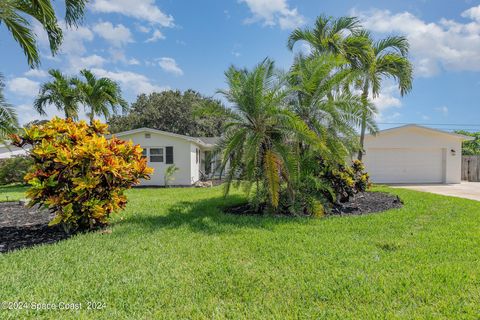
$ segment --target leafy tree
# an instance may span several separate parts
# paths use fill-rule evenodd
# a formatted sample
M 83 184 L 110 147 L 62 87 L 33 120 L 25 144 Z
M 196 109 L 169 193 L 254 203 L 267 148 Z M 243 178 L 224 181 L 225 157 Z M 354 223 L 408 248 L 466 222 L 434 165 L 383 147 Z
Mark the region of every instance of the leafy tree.
M 356 86 L 362 91 L 362 99 L 364 108 L 360 139 L 360 150 L 357 159 L 362 160 L 365 133 L 368 125 L 368 117 L 371 110 L 369 97 L 375 98 L 380 94 L 383 78 L 391 78 L 397 81 L 400 92 L 402 96 L 410 91 L 412 87 L 412 75 L 413 69 L 408 57 L 408 42 L 406 38 L 399 36 L 392 36 L 376 41 L 372 40 L 370 34 L 362 28 L 359 20 L 355 17 L 341 17 L 337 19 L 331 17 L 319 16 L 313 29 L 297 29 L 292 32 L 287 45 L 291 50 L 295 43 L 300 40 L 308 42 L 313 50 L 312 55 L 330 53 L 344 57 L 349 64 L 349 68 L 358 76 Z
M 10 134 L 14 133 L 18 126 L 17 116 L 15 111 L 13 107 L 7 102 L 4 96 L 3 91 L 4 85 L 2 80 L 4 80 L 0 74 L 0 143 Z
M 61 73 L 58 69 L 53 69 L 49 70 L 49 74 L 53 77 L 53 81 L 42 84 L 38 97 L 34 100 L 34 109 L 42 115 L 46 115 L 45 108 L 52 103 L 59 111 L 64 112 L 66 118 L 78 119 L 79 104 L 83 101 L 81 95 L 75 83 L 74 79 Z
M 219 144 L 219 148 L 222 152 L 222 165 L 224 169 L 229 161 L 230 168 L 226 176 L 225 193 L 228 193 L 232 182 L 238 179 L 245 182 L 248 190 L 254 185 L 259 204 L 268 204 L 272 209 L 277 209 L 280 203 L 281 188 L 285 185 L 291 198 L 295 196 L 291 178 L 297 169 L 298 158 L 289 146 L 288 141 L 295 139 L 311 142 L 319 143 L 317 137 L 297 115 L 285 108 L 285 99 L 288 93 L 285 89 L 283 81 L 276 76 L 273 61 L 266 59 L 250 71 L 245 69 L 238 69 L 232 66 L 225 72 L 229 89 L 220 91 L 233 106 L 234 110 L 226 123 L 226 131 Z
M 143 127 L 147 127 L 190 136 L 219 136 L 222 132 L 222 128 L 229 111 L 222 105 L 220 101 L 205 97 L 192 90 L 188 90 L 183 93 L 179 91 L 166 91 L 158 93 L 153 93 L 149 95 L 141 94 L 131 106 L 130 111 L 127 115 L 121 116 L 114 116 L 108 121 L 112 132 L 118 132 Z
M 462 130 L 457 130 L 456 133 L 468 136 L 474 137 L 476 139 L 469 141 L 464 141 L 462 145 L 462 154 L 465 155 L 480 155 L 480 132 L 470 132 Z
M 408 58 L 409 42 L 404 36 L 390 36 L 377 41 L 372 40 L 368 31 L 363 31 L 364 37 L 369 39 L 372 49 L 372 54 L 367 56 L 367 59 L 363 60 L 361 65 L 357 68 L 360 72 L 358 86 L 362 91 L 362 100 L 365 106 L 368 104 L 370 93 L 373 98 L 378 97 L 381 91 L 382 83 L 385 78 L 393 79 L 397 82 L 399 91 L 402 96 L 406 94 L 412 89 L 413 75 L 413 68 L 411 63 Z M 362 161 L 367 115 L 367 108 L 365 108 L 361 130 L 360 143 L 361 148 L 358 155 L 358 159 Z
M 36 39 L 37 37 L 33 30 L 31 20 L 38 22 L 47 33 L 52 54 L 56 54 L 58 51 L 63 39 L 63 34 L 59 24 L 53 4 L 51 0 L 2 0 L 0 3 L 0 23 L 5 25 L 13 38 L 21 47 L 31 67 L 37 67 L 40 62 L 39 52 Z M 86 4 L 89 0 L 65 0 L 65 22 L 68 27 L 75 26 L 82 20 L 84 13 Z
M 349 63 L 351 67 L 355 67 L 359 65 L 369 53 L 370 49 L 370 45 L 368 40 L 362 33 L 362 27 L 357 17 L 343 17 L 335 18 L 322 15 L 317 18 L 313 28 L 295 29 L 290 35 L 286 46 L 291 50 L 298 41 L 304 41 L 308 43 L 313 50 L 312 54 L 330 54 L 339 55 L 345 58 Z
M 356 142 L 357 131 L 361 126 L 365 107 L 360 97 L 345 89 L 357 75 L 351 69 L 343 67 L 349 63 L 339 55 L 324 54 L 306 58 L 301 56 L 297 57 L 289 75 L 289 82 L 291 88 L 290 107 L 326 144 L 322 154 L 322 158 L 335 159 L 345 159 L 348 154 L 359 149 Z M 374 118 L 375 108 L 373 104 L 368 104 L 367 125 L 370 132 L 375 132 L 377 128 Z
M 84 77 L 85 81 L 76 78 L 72 80 L 76 87 L 80 96 L 81 101 L 89 110 L 88 115 L 90 119 L 90 123 L 92 123 L 96 115 L 102 115 L 107 121 L 112 114 L 116 114 L 119 106 L 124 113 L 128 108 L 127 102 L 122 98 L 120 86 L 114 81 L 108 78 L 96 78 L 94 74 L 90 71 L 85 69 L 80 71 L 80 74 Z

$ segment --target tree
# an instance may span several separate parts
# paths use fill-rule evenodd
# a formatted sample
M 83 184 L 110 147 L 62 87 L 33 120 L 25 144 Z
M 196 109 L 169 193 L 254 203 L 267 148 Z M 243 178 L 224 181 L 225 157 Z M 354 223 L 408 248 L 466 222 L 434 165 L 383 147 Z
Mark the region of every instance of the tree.
M 89 110 L 88 115 L 90 119 L 90 123 L 92 123 L 96 115 L 102 115 L 107 121 L 112 114 L 116 114 L 119 106 L 124 113 L 128 108 L 127 102 L 122 98 L 120 86 L 114 81 L 108 78 L 103 77 L 98 79 L 91 71 L 85 69 L 80 71 L 80 74 L 84 77 L 85 81 L 77 79 L 72 80 L 80 96 L 81 101 Z
M 233 106 L 234 110 L 226 123 L 226 131 L 219 144 L 219 148 L 222 153 L 222 165 L 223 169 L 229 162 L 230 168 L 226 176 L 225 193 L 228 193 L 232 182 L 237 179 L 246 182 L 248 190 L 254 185 L 259 204 L 267 203 L 272 209 L 278 209 L 282 185 L 286 185 L 291 198 L 295 197 L 290 177 L 294 174 L 298 161 L 295 155 L 289 147 L 288 142 L 293 139 L 298 139 L 311 142 L 317 140 L 315 135 L 298 116 L 285 108 L 285 99 L 287 95 L 283 81 L 277 77 L 273 61 L 266 59 L 251 70 L 239 69 L 232 66 L 226 71 L 228 89 L 219 91 Z
M 40 62 L 39 52 L 35 34 L 32 27 L 31 20 L 38 22 L 47 33 L 52 54 L 56 54 L 58 51 L 63 39 L 63 32 L 59 25 L 52 1 L 50 0 L 2 0 L 0 3 L 0 23 L 5 25 L 13 38 L 21 47 L 28 61 L 28 64 L 33 68 L 38 66 Z M 87 1 L 89 0 L 65 0 L 65 23 L 68 27 L 77 26 L 83 17 Z
M 13 134 L 18 127 L 18 122 L 16 113 L 14 109 L 6 100 L 3 93 L 4 84 L 3 83 L 3 78 L 0 74 L 0 142 L 7 138 L 9 134 Z
M 402 36 L 390 36 L 377 41 L 372 40 L 368 32 L 363 30 L 364 37 L 369 39 L 372 49 L 372 54 L 367 56 L 367 59 L 363 60 L 361 64 L 357 69 L 361 72 L 357 85 L 362 91 L 362 101 L 365 106 L 369 103 L 369 97 L 371 92 L 372 98 L 378 97 L 381 91 L 382 83 L 385 78 L 390 78 L 397 82 L 401 96 L 405 95 L 412 89 L 413 75 L 413 68 L 411 63 L 408 58 L 409 44 L 407 39 Z M 360 150 L 358 154 L 358 159 L 362 161 L 367 115 L 367 109 L 365 108 L 362 123 L 360 139 Z
M 193 90 L 188 90 L 183 92 L 171 90 L 147 95 L 143 94 L 138 96 L 137 100 L 132 104 L 128 114 L 121 116 L 114 116 L 108 121 L 112 132 L 118 132 L 143 127 L 147 127 L 190 136 L 217 136 L 221 134 L 223 125 L 228 114 L 229 110 L 224 107 L 221 102 L 201 95 Z
M 288 38 L 287 46 L 291 51 L 298 41 L 305 41 L 311 46 L 313 55 L 326 53 L 329 54 L 339 55 L 343 57 L 349 62 L 352 67 L 357 67 L 369 52 L 370 48 L 368 39 L 362 33 L 362 27 L 357 17 L 340 17 L 336 19 L 332 17 L 327 17 L 323 15 L 317 18 L 313 29 L 309 28 L 298 28 L 293 31 Z
M 365 107 L 361 98 L 348 90 L 348 85 L 358 76 L 355 72 L 348 68 L 343 67 L 348 63 L 342 56 L 330 54 L 324 54 L 306 58 L 297 55 L 295 62 L 290 71 L 289 82 L 291 87 L 290 108 L 307 124 L 309 128 L 317 134 L 321 140 L 325 142 L 325 149 L 320 151 L 322 159 L 332 159 L 337 162 L 341 162 L 352 152 L 358 149 L 357 131 L 361 126 Z M 377 128 L 374 119 L 375 107 L 372 103 L 366 107 L 367 114 L 366 124 L 370 132 L 375 132 Z
M 472 137 L 476 138 L 475 139 L 470 141 L 464 141 L 462 145 L 462 155 L 480 155 L 480 132 L 470 132 L 462 130 L 458 130 L 454 132 L 456 133 Z
M 58 69 L 53 69 L 49 70 L 49 74 L 53 77 L 53 81 L 42 84 L 38 97 L 34 100 L 34 107 L 39 114 L 46 115 L 45 109 L 48 105 L 52 104 L 60 111 L 64 112 L 66 118 L 78 119 L 79 104 L 83 101 L 81 95 L 73 79 L 63 74 Z

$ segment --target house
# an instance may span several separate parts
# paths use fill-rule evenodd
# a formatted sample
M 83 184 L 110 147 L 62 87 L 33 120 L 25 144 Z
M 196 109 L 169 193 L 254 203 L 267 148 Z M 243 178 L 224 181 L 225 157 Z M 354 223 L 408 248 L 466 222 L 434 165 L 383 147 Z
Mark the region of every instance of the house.
M 17 156 L 23 156 L 27 155 L 28 151 L 28 148 L 20 148 L 10 145 L 8 145 L 0 144 L 0 159 L 4 159 L 11 158 Z
M 458 134 L 412 124 L 381 131 L 375 135 L 366 135 L 364 146 L 365 152 L 363 160 L 367 171 L 374 183 L 408 184 L 413 183 L 443 183 L 452 184 L 461 182 L 462 141 L 469 140 L 473 138 Z
M 168 166 L 174 165 L 179 169 L 173 176 L 174 180 L 169 184 L 174 185 L 189 186 L 200 180 L 202 175 L 209 177 L 219 177 L 221 173 L 219 170 L 219 157 L 212 152 L 219 138 L 203 137 L 192 137 L 149 128 L 141 128 L 113 134 L 121 140 L 130 140 L 135 144 L 139 144 L 143 149 L 143 154 L 146 158 L 148 162 L 148 166 L 154 168 L 154 172 L 151 177 L 151 180 L 142 180 L 141 186 L 165 186 L 165 171 Z

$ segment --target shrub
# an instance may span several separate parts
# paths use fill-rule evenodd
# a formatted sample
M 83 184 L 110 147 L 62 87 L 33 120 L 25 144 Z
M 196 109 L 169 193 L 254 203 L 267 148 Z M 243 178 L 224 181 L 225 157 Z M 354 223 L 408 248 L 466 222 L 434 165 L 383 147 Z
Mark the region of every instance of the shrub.
M 0 185 L 15 183 L 24 183 L 24 177 L 27 173 L 30 168 L 33 164 L 33 160 L 29 157 L 23 156 L 19 156 L 11 158 L 7 159 L 0 160 Z
M 31 199 L 30 205 L 41 204 L 57 214 L 49 225 L 62 224 L 68 231 L 90 229 L 105 225 L 110 214 L 124 208 L 127 202 L 124 191 L 133 185 L 139 183 L 139 179 L 146 179 L 154 170 L 147 167 L 146 162 L 142 157 L 140 146 L 114 138 L 108 139 L 103 136 L 107 134 L 107 126 L 95 120 L 90 126 L 83 121 L 77 123 L 70 119 L 65 120 L 56 118 L 42 125 L 34 125 L 27 129 L 22 136 L 12 136 L 14 144 L 20 147 L 26 144 L 32 145 L 31 154 L 34 163 L 30 172 L 24 178 L 32 186 L 27 192 L 27 197 Z
M 323 176 L 326 180 L 330 181 L 333 191 L 334 189 L 335 198 L 331 198 L 332 202 L 346 202 L 353 196 L 359 192 L 365 192 L 371 185 L 368 174 L 364 172 L 365 168 L 362 162 L 358 160 L 354 160 L 351 166 L 338 165 L 336 168 L 326 167 L 325 168 Z

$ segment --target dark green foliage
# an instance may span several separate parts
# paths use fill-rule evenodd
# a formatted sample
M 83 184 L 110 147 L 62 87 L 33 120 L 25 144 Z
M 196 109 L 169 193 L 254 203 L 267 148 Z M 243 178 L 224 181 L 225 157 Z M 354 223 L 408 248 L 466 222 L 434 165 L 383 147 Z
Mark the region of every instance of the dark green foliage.
M 322 176 L 325 181 L 329 181 L 334 192 L 335 197 L 330 198 L 331 202 L 346 202 L 353 196 L 359 192 L 365 192 L 371 185 L 368 174 L 364 172 L 365 168 L 361 161 L 357 160 L 354 160 L 351 166 L 339 165 L 335 167 L 325 166 L 323 172 Z
M 4 185 L 14 183 L 24 183 L 24 177 L 32 165 L 34 163 L 30 157 L 18 156 L 20 157 L 15 157 L 7 159 L 0 160 L 0 185 Z
M 474 132 L 474 133 L 466 131 L 460 130 L 458 130 L 454 132 L 456 133 L 468 136 L 474 137 L 476 139 L 469 141 L 464 141 L 462 145 L 462 155 L 480 155 L 480 132 Z
M 191 89 L 184 92 L 170 90 L 158 93 L 153 93 L 149 95 L 143 94 L 137 97 L 137 101 L 132 104 L 130 112 L 126 115 L 112 117 L 109 122 L 110 130 L 114 133 L 142 127 L 147 127 L 190 136 L 219 136 L 223 131 L 222 129 L 229 110 L 222 105 L 220 101 L 205 97 Z

